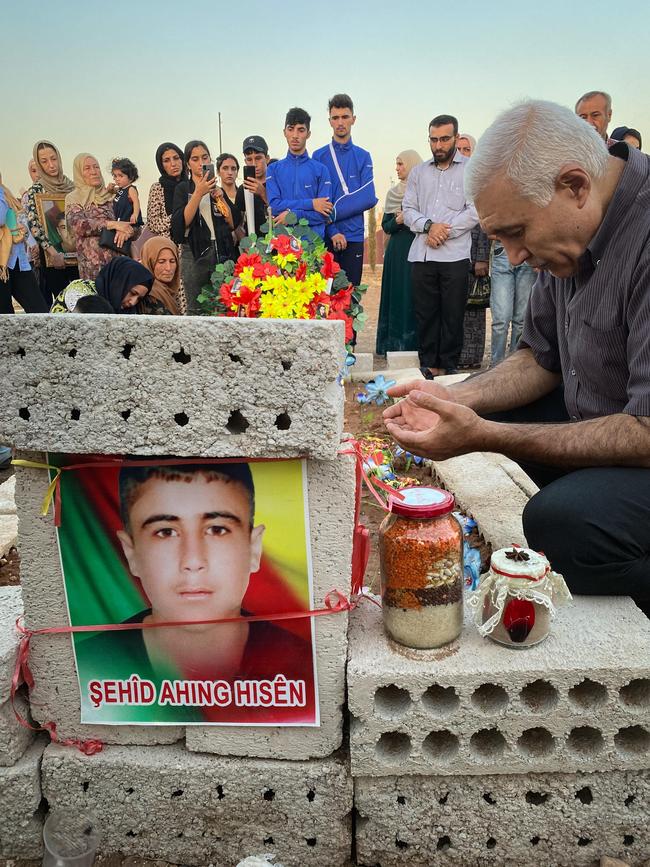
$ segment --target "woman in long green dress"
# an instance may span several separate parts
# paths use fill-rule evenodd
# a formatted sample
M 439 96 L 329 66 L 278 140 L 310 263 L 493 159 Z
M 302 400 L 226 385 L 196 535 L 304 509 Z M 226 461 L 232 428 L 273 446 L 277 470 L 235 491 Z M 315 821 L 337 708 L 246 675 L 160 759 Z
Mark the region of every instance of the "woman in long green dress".
M 405 150 L 396 157 L 396 170 L 399 181 L 387 194 L 381 228 L 389 237 L 384 253 L 380 304 L 376 343 L 376 354 L 385 355 L 387 351 L 416 351 L 418 347 L 411 284 L 411 265 L 408 261 L 408 254 L 414 235 L 403 222 L 402 205 L 408 176 L 412 168 L 423 161 L 415 150 Z

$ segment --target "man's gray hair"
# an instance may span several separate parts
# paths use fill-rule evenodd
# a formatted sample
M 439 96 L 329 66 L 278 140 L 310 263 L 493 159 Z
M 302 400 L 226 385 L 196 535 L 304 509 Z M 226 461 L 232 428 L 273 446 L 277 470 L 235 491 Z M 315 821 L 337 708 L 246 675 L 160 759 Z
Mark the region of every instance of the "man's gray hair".
M 577 163 L 594 179 L 604 177 L 608 162 L 608 152 L 604 142 L 593 127 L 586 123 L 569 109 L 549 101 L 531 100 L 518 104 L 501 114 L 497 118 L 481 137 L 471 160 L 466 164 L 464 176 L 466 195 L 473 201 L 496 176 L 503 173 L 512 183 L 520 195 L 541 207 L 548 205 L 555 192 L 555 182 L 563 167 L 569 163 Z
M 600 96 L 604 98 L 606 102 L 606 111 L 609 113 L 612 109 L 612 97 L 606 92 L 598 90 L 593 91 L 590 91 L 582 95 L 577 101 L 574 109 L 576 114 L 578 113 L 578 107 L 581 102 Z

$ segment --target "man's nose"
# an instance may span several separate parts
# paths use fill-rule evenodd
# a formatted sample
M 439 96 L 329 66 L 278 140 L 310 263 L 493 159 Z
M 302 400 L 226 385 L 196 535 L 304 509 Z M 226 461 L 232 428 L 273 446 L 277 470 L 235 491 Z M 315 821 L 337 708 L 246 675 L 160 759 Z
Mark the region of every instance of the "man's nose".
M 186 536 L 183 541 L 181 552 L 181 565 L 183 570 L 187 572 L 194 572 L 199 571 L 205 568 L 206 564 L 205 541 L 202 539 L 191 538 Z
M 522 245 L 509 242 L 502 242 L 503 246 L 506 251 L 507 256 L 510 263 L 513 267 L 523 264 L 527 259 L 531 257 L 531 252 Z

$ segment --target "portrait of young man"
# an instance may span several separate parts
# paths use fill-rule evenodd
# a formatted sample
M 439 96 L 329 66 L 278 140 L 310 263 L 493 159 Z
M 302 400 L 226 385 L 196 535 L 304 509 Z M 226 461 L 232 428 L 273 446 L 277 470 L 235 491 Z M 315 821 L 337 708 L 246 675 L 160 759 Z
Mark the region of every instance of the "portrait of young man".
M 107 599 L 129 581 L 139 591 L 123 610 L 133 612 L 117 621 L 132 628 L 77 634 L 74 641 L 85 722 L 236 722 L 244 724 L 316 724 L 314 658 L 310 617 L 302 618 L 289 623 L 249 619 L 252 614 L 268 613 L 270 597 L 288 581 L 293 583 L 294 598 L 287 592 L 278 612 L 312 607 L 305 521 L 300 527 L 300 513 L 304 513 L 301 462 L 269 462 L 255 467 L 261 481 L 264 520 L 256 519 L 256 487 L 249 463 L 154 463 L 149 466 L 123 464 L 109 485 L 97 483 L 97 490 L 112 489 L 119 515 L 114 533 L 107 526 L 104 531 L 115 540 L 116 557 L 128 566 L 128 573 L 106 564 L 103 580 L 95 580 L 96 592 Z M 270 555 L 261 570 L 267 529 L 285 544 L 294 551 L 294 564 Z M 72 612 L 76 590 L 76 568 L 65 551 L 73 536 L 61 532 L 65 582 Z M 157 701 L 146 704 L 136 690 L 120 686 L 134 676 L 155 686 Z M 303 685 L 296 687 L 298 698 L 291 706 L 285 693 L 270 686 L 278 677 Z M 294 537 L 287 537 L 287 524 L 296 526 Z M 276 490 L 286 490 L 285 502 Z M 253 575 L 258 586 L 251 589 Z

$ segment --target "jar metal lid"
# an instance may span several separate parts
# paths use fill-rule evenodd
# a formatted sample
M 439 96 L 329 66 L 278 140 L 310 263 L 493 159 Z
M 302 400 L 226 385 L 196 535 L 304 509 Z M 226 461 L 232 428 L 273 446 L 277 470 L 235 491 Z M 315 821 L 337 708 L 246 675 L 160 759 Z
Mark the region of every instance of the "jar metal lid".
M 390 509 L 393 513 L 418 519 L 423 519 L 441 516 L 450 513 L 456 504 L 452 493 L 430 486 L 413 486 L 401 490 L 402 500 L 393 495 L 388 497 Z

